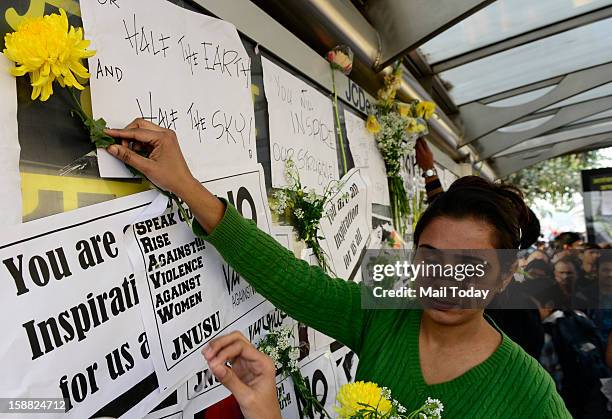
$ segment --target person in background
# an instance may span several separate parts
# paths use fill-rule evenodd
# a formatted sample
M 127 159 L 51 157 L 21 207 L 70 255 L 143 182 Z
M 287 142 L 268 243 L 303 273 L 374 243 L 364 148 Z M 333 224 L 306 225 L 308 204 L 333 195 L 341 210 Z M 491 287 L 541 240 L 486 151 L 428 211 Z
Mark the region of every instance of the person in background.
M 553 246 L 558 250 L 580 249 L 583 244 L 583 240 L 580 234 L 575 232 L 563 232 L 556 236 L 553 241 Z
M 395 399 L 409 411 L 418 409 L 429 396 L 444 402 L 444 417 L 448 419 L 472 417 L 508 418 L 521 417 L 546 418 L 571 418 L 555 387 L 554 382 L 539 364 L 489 320 L 482 309 L 432 308 L 408 310 L 364 310 L 361 305 L 362 284 L 331 277 L 319 268 L 299 259 L 250 221 L 244 219 L 232 205 L 216 197 L 192 176 L 181 152 L 175 133 L 143 120 L 136 120 L 125 129 L 104 131 L 121 142 L 108 147 L 110 154 L 133 166 L 158 186 L 176 194 L 187 204 L 194 215 L 194 232 L 215 247 L 220 254 L 255 290 L 293 318 L 306 324 L 339 341 L 355 351 L 360 360 L 356 380 L 371 381 L 390 389 Z M 436 197 L 420 218 L 415 229 L 414 241 L 418 249 L 516 249 L 532 244 L 523 242 L 521 232 L 530 227 L 529 213 L 518 190 L 506 185 L 496 185 L 474 175 L 458 179 L 446 192 Z M 510 266 L 492 263 L 488 269 L 490 277 L 496 280 L 497 289 L 501 289 L 512 275 Z M 148 159 L 138 154 L 132 147 L 147 149 Z M 223 356 L 215 363 L 221 366 Z
M 427 202 L 430 203 L 440 194 L 444 191 L 435 169 L 433 153 L 423 138 L 419 138 L 416 143 L 415 148 L 415 159 L 417 164 L 422 171 L 422 174 L 424 178 L 427 197 Z
M 208 343 L 202 351 L 210 369 L 214 375 L 234 396 L 239 405 L 245 419 L 281 419 L 281 413 L 277 396 L 276 381 L 276 371 L 272 359 L 256 349 L 240 332 L 234 332 L 227 335 L 215 338 Z
M 553 268 L 554 278 L 561 290 L 563 294 L 560 308 L 567 309 L 579 309 L 585 312 L 593 306 L 577 285 L 582 281 L 582 272 L 579 259 L 577 257 L 568 254 L 554 263 Z
M 601 338 L 606 345 L 606 363 L 608 367 L 612 369 L 612 252 L 603 251 L 599 260 L 598 278 L 599 290 L 599 310 L 595 310 L 592 315 L 593 320 L 597 327 Z
M 549 262 L 550 264 L 550 258 L 548 254 L 544 250 L 540 249 L 536 249 L 532 253 L 531 252 L 527 258 L 527 264 L 534 260 L 541 260 L 548 264 Z
M 583 251 L 581 252 L 582 268 L 585 275 L 586 276 L 596 280 L 598 268 L 597 262 L 601 253 L 600 250 L 600 246 L 594 243 L 590 243 L 586 242 L 582 247 Z

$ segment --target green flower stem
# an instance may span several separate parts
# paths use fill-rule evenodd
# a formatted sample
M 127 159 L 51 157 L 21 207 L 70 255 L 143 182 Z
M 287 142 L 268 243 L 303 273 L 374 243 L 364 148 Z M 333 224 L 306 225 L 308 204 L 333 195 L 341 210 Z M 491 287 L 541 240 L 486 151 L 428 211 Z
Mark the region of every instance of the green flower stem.
M 337 91 L 336 87 L 335 74 L 336 70 L 334 68 L 331 64 L 332 76 L 332 82 L 334 98 L 334 109 L 337 126 L 339 142 L 340 142 L 341 151 L 344 173 L 348 172 L 348 167 L 347 163 L 346 154 L 344 146 L 342 130 L 339 116 Z
M 312 393 L 305 381 L 304 378 L 299 370 L 291 373 L 290 375 L 293 381 L 296 390 L 306 402 L 305 411 L 307 412 L 311 410 L 311 408 L 316 412 L 321 413 L 325 417 L 332 419 L 329 414 L 316 397 Z
M 407 224 L 407 218 L 410 214 L 410 203 L 405 190 L 403 178 L 399 175 L 393 175 L 388 178 L 388 182 L 391 201 L 392 218 L 396 228 L 403 237 L 406 234 Z
M 95 120 L 85 112 L 80 101 L 76 96 L 74 88 L 68 88 L 69 93 L 74 103 L 74 111 L 79 117 L 89 133 L 91 142 L 95 147 L 102 148 L 106 148 L 111 145 L 116 143 L 114 139 L 103 132 L 107 125 L 104 119 Z M 168 197 L 177 208 L 182 217 L 191 229 L 192 222 L 177 195 L 173 193 L 164 190 L 160 188 L 152 182 L 143 174 L 130 166 L 127 166 L 135 176 L 140 176 L 151 184 L 161 193 Z

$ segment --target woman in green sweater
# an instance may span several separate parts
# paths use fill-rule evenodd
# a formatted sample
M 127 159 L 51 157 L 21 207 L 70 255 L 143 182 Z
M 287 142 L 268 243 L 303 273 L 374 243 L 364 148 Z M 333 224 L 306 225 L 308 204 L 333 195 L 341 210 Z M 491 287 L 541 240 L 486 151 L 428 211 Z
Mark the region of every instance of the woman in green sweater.
M 216 247 L 225 260 L 261 294 L 292 317 L 336 339 L 355 351 L 360 359 L 356 380 L 371 381 L 390 389 L 394 397 L 410 411 L 418 409 L 429 396 L 443 401 L 445 418 L 571 418 L 551 379 L 539 364 L 486 319 L 482 310 L 469 309 L 381 310 L 362 310 L 359 284 L 329 277 L 320 269 L 300 260 L 249 221 L 245 220 L 232 206 L 218 199 L 193 178 L 184 160 L 174 133 L 142 120 L 137 120 L 122 130 L 108 130 L 109 135 L 123 140 L 122 144 L 109 147 L 110 153 L 139 170 L 160 187 L 173 192 L 183 199 L 195 215 L 194 231 Z M 521 236 L 520 226 L 527 226 L 527 208 L 517 193 L 482 180 L 472 181 L 468 185 L 452 187 L 433 202 L 420 220 L 415 231 L 415 242 L 420 247 L 440 249 L 518 249 Z M 150 158 L 144 158 L 127 146 L 135 139 L 138 147 L 148 148 Z

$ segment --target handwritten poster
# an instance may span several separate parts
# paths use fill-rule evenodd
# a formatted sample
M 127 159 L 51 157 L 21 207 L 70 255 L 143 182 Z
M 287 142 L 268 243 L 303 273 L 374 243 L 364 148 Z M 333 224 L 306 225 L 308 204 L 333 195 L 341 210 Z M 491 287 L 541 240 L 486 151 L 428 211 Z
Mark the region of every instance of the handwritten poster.
M 350 149 L 354 162 L 356 168 L 360 168 L 363 176 L 369 181 L 372 200 L 373 203 L 384 205 L 390 205 L 388 185 L 385 165 L 373 135 L 366 130 L 365 125 L 365 121 L 350 111 L 344 110 L 346 131 Z
M 123 127 L 138 116 L 176 132 L 183 152 L 190 168 L 206 167 L 211 168 L 229 165 L 252 166 L 257 163 L 256 152 L 254 115 L 251 91 L 250 60 L 233 24 L 181 8 L 165 0 L 81 1 L 82 15 L 87 38 L 92 40 L 92 48 L 98 52 L 89 61 L 93 110 L 95 118 L 104 117 L 110 127 Z M 102 150 L 97 150 L 101 177 L 132 177 L 123 164 Z
M 204 363 L 200 350 L 210 340 L 220 334 L 242 329 L 251 321 L 270 311 L 273 306 L 259 294 L 226 263 L 211 245 L 196 237 L 175 209 L 149 220 L 134 224 L 126 234 L 135 271 L 138 290 L 142 298 L 141 306 L 145 328 L 149 337 L 156 373 L 162 390 L 175 386 L 203 367 Z M 271 224 L 265 189 L 263 171 L 261 167 L 235 175 L 224 176 L 204 182 L 207 188 L 218 196 L 224 197 L 246 217 L 254 220 L 263 231 L 270 232 Z
M 105 406 L 114 404 L 122 412 L 131 408 L 126 401 L 118 402 L 120 395 L 141 384 L 146 388 L 155 380 L 148 342 L 142 323 L 139 306 L 141 300 L 123 239 L 123 230 L 159 193 L 150 191 L 30 222 L 3 231 L 0 240 L 0 327 L 4 335 L 0 343 L 0 360 L 3 366 L 3 378 L 0 382 L 0 394 L 9 398 L 42 397 L 65 398 L 69 417 L 81 418 L 90 416 Z
M 4 227 L 21 223 L 22 204 L 21 189 L 21 181 L 19 171 L 20 147 L 18 139 L 17 114 L 17 103 L 16 80 L 8 71 L 14 65 L 0 53 L 0 94 L 3 99 L 0 104 L 0 166 L 2 170 L 0 174 L 0 226 Z
M 308 188 L 312 188 L 321 195 L 330 182 L 339 178 L 332 100 L 317 90 L 264 57 L 262 57 L 263 72 L 265 93 L 268 104 L 272 182 L 272 187 L 283 187 L 288 185 L 285 175 L 285 162 L 291 159 L 296 165 L 303 185 Z
M 351 169 L 341 180 L 341 186 L 337 193 L 330 198 L 325 208 L 325 216 L 321 219 L 320 230 L 325 240 L 320 240 L 323 248 L 331 265 L 335 276 L 349 280 L 359 265 L 361 255 L 370 235 L 371 225 L 371 203 L 366 182 L 361 175 L 360 169 Z

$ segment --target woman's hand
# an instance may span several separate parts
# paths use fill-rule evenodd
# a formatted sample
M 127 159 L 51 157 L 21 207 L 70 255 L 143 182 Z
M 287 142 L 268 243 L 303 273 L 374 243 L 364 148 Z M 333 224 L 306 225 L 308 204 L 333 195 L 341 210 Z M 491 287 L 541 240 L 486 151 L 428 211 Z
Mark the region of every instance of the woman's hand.
M 275 378 L 276 374 L 275 368 L 271 359 L 258 350 L 239 332 L 232 333 L 212 340 L 202 351 L 211 371 L 220 382 L 233 393 L 246 419 L 280 419 L 281 417 L 277 394 Z M 231 367 L 226 366 L 227 362 L 231 363 Z
M 175 133 L 143 119 L 136 119 L 124 129 L 109 129 L 104 131 L 113 138 L 121 140 L 121 144 L 111 145 L 107 150 L 114 156 L 143 173 L 147 178 L 161 188 L 179 195 L 188 188 L 197 182 L 192 175 L 186 163 L 182 153 Z M 142 150 L 148 151 L 148 158 L 136 153 Z
M 116 139 L 121 140 L 120 144 L 111 145 L 108 149 L 109 153 L 138 170 L 160 188 L 175 194 L 187 204 L 203 228 L 210 233 L 218 224 L 224 215 L 225 205 L 206 189 L 193 176 L 188 167 L 182 154 L 176 134 L 172 131 L 161 127 L 143 119 L 136 119 L 124 129 L 109 129 L 104 132 Z M 147 151 L 148 158 L 138 154 L 139 151 Z

